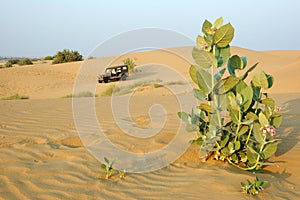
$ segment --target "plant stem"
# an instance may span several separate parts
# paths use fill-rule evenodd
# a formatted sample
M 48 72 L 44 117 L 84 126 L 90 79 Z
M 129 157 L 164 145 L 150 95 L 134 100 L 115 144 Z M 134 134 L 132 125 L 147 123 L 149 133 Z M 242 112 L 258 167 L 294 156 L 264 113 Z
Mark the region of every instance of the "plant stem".
M 247 137 L 246 141 L 246 145 L 247 145 L 250 139 L 253 128 L 253 124 L 251 124 L 250 130 Z
M 212 91 L 213 99 L 215 103 L 216 108 L 217 107 L 216 111 L 219 128 L 223 127 L 222 126 L 220 114 L 219 107 L 219 103 L 217 97 L 214 93 L 213 89 L 215 84 L 214 79 L 214 67 L 218 67 L 216 66 L 212 66 L 211 79 L 212 77 L 211 81 L 212 79 Z M 213 53 L 214 57 L 216 53 L 216 47 L 217 46 L 213 45 Z

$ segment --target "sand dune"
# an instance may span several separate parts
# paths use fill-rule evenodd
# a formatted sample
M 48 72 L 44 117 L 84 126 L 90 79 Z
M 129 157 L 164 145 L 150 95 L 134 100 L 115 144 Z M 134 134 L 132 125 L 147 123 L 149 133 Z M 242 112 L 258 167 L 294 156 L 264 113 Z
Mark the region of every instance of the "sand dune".
M 72 93 L 74 82 L 77 76 L 77 73 L 80 67 L 90 68 L 89 74 L 83 80 L 89 82 L 96 83 L 96 75 L 105 69 L 104 68 L 107 64 L 113 65 L 122 64 L 122 60 L 128 57 L 137 59 L 136 63 L 140 66 L 154 64 L 158 64 L 168 66 L 174 69 L 188 80 L 190 80 L 188 72 L 188 69 L 192 60 L 191 53 L 192 47 L 181 47 L 179 48 L 173 48 L 165 50 L 157 50 L 140 53 L 133 53 L 116 57 L 111 57 L 88 60 L 84 62 L 78 62 L 63 64 L 53 65 L 49 62 L 40 62 L 36 64 L 28 66 L 17 66 L 12 68 L 0 69 L 0 97 L 9 96 L 17 93 L 27 95 L 32 99 L 39 99 L 58 98 Z M 299 66 L 300 58 L 300 51 L 265 51 L 260 52 L 236 47 L 232 47 L 232 55 L 237 54 L 241 56 L 248 56 L 249 67 L 259 61 L 259 67 L 263 68 L 266 72 L 274 75 L 275 79 L 274 89 L 269 90 L 273 93 L 295 93 L 300 92 L 300 88 L 299 81 L 296 81 L 299 76 L 298 73 L 295 73 Z M 111 85 L 109 84 L 103 85 L 97 85 L 96 93 L 100 93 Z
M 253 199 L 242 194 L 240 188 L 240 182 L 254 178 L 253 174 L 241 171 L 223 162 L 211 161 L 203 163 L 199 157 L 198 147 L 193 145 L 180 157 L 168 166 L 153 172 L 143 173 L 129 173 L 122 181 L 115 172 L 110 180 L 105 179 L 104 171 L 100 167 L 100 162 L 90 154 L 79 137 L 73 120 L 72 99 L 64 99 L 59 97 L 72 93 L 75 80 L 79 69 L 82 64 L 90 67 L 83 71 L 83 75 L 79 77 L 80 81 L 93 84 L 96 79 L 94 72 L 103 70 L 105 64 L 114 59 L 112 64 L 120 64 L 122 59 L 128 57 L 137 58 L 138 67 L 141 71 L 133 75 L 128 81 L 120 82 L 120 86 L 130 85 L 141 80 L 160 78 L 162 82 L 166 84 L 171 80 L 178 80 L 175 76 L 169 77 L 163 72 L 158 72 L 160 66 L 170 66 L 190 82 L 188 71 L 191 47 L 171 48 L 172 53 L 162 50 L 124 55 L 115 59 L 115 57 L 89 60 L 85 63 L 80 62 L 56 65 L 40 62 L 31 66 L 17 66 L 12 68 L 0 69 L 0 97 L 8 96 L 17 93 L 30 96 L 30 100 L 22 100 L 0 101 L 0 199 L 215 199 L 219 198 L 228 199 Z M 269 73 L 275 76 L 276 81 L 271 95 L 275 98 L 278 104 L 283 106 L 284 119 L 282 127 L 278 131 L 283 142 L 279 144 L 278 151 L 272 160 L 277 164 L 267 167 L 265 173 L 257 174 L 261 179 L 269 181 L 269 186 L 256 199 L 300 199 L 300 184 L 299 180 L 300 172 L 300 145 L 299 141 L 300 127 L 298 122 L 300 115 L 300 88 L 297 71 L 300 63 L 300 51 L 268 51 L 260 52 L 234 47 L 232 53 L 247 56 L 251 65 L 257 62 Z M 131 98 L 129 108 L 133 123 L 141 127 L 147 127 L 151 122 L 148 111 L 152 104 L 159 103 L 167 110 L 165 115 L 166 121 L 164 128 L 160 133 L 152 137 L 144 139 L 138 139 L 125 134 L 116 124 L 112 114 L 110 98 L 106 97 L 95 98 L 96 115 L 100 125 L 105 128 L 107 137 L 117 146 L 130 152 L 141 153 L 157 150 L 165 146 L 172 140 L 180 122 L 177 117 L 178 107 L 175 97 L 170 90 L 175 88 L 182 96 L 187 95 L 184 90 L 186 85 L 176 84 L 157 88 L 152 85 L 138 89 L 134 92 L 135 96 Z M 94 85 L 97 94 L 101 94 L 105 89 L 116 83 Z M 177 52 L 183 54 L 188 60 L 173 55 Z M 84 123 L 89 124 L 90 120 L 87 115 Z M 128 120 L 120 111 L 120 115 L 123 120 Z M 94 100 L 89 98 L 83 98 L 87 101 Z

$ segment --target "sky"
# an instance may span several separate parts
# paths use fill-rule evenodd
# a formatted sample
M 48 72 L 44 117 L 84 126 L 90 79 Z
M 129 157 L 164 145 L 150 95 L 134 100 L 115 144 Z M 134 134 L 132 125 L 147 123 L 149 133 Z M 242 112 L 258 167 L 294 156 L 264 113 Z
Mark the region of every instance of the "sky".
M 198 34 L 202 34 L 201 29 L 202 24 L 205 19 L 212 21 L 221 16 L 223 17 L 225 22 L 229 22 L 235 27 L 235 36 L 232 45 L 254 50 L 300 50 L 300 44 L 300 15 L 300 0 L 247 0 L 243 1 L 235 0 L 187 0 L 183 1 L 175 0 L 129 0 L 125 1 L 119 0 L 0 0 L 0 56 L 42 56 L 53 55 L 58 51 L 65 49 L 77 50 L 85 56 L 89 55 L 98 45 L 119 34 L 132 30 L 151 27 L 171 30 L 184 35 L 194 41 Z M 178 43 L 173 46 L 186 45 Z

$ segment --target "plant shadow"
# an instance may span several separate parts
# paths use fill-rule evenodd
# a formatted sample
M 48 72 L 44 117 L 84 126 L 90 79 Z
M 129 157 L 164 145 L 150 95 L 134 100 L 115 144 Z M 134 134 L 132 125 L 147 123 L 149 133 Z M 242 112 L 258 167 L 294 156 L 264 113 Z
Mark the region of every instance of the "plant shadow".
M 300 98 L 292 100 L 291 100 L 284 103 L 283 114 L 283 121 L 281 126 L 278 131 L 280 134 L 279 138 L 283 141 L 279 143 L 277 151 L 275 155 L 279 156 L 283 155 L 288 152 L 296 146 L 299 142 L 300 128 L 299 129 L 300 105 Z

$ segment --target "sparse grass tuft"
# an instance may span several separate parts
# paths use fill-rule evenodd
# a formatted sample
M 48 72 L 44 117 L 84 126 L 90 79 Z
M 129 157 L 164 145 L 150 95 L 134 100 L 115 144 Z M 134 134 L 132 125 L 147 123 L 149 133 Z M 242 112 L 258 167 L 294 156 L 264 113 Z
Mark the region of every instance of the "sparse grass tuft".
M 27 96 L 23 95 L 16 94 L 6 97 L 1 98 L 1 100 L 14 100 L 25 99 L 29 99 L 29 96 Z
M 115 84 L 111 84 L 113 85 L 109 86 L 106 90 L 101 93 L 101 96 L 112 96 L 113 93 L 119 91 L 120 88 L 118 86 L 117 88 Z
M 99 95 L 96 95 L 93 93 L 89 91 L 83 91 L 85 92 L 80 92 L 76 94 L 69 94 L 62 97 L 63 98 L 75 98 L 90 97 L 96 97 Z
M 112 85 L 104 91 L 102 92 L 101 96 L 112 96 L 113 92 L 116 95 L 124 95 L 132 92 L 138 87 L 143 87 L 153 85 L 154 88 L 158 88 L 163 87 L 167 85 L 181 85 L 185 84 L 184 82 L 180 81 L 176 81 L 164 83 L 162 83 L 162 80 L 158 79 L 154 80 L 149 80 L 136 82 L 130 85 L 123 86 L 119 87 L 114 84 Z

